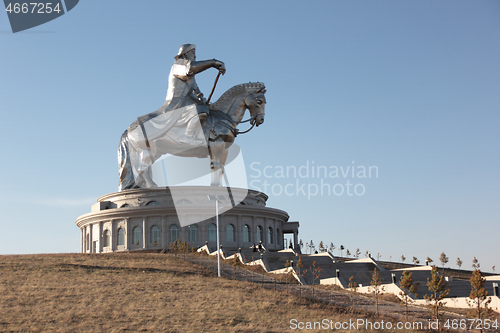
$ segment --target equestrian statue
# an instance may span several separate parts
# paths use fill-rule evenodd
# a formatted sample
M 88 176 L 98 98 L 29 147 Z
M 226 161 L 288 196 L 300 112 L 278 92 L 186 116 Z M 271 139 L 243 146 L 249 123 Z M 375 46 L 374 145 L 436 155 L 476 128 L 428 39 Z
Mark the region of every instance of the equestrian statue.
M 155 161 L 165 154 L 187 157 L 210 158 L 211 178 L 211 186 L 221 186 L 228 150 L 239 132 L 237 128 L 238 124 L 249 121 L 252 127 L 261 125 L 264 121 L 265 107 L 265 85 L 259 82 L 240 84 L 228 89 L 215 103 L 209 103 L 220 75 L 226 72 L 224 63 L 215 59 L 196 62 L 196 49 L 194 44 L 184 44 L 180 48 L 170 72 L 168 80 L 168 89 L 165 103 L 156 111 L 137 118 L 122 135 L 118 150 L 119 172 L 119 191 L 136 188 L 148 188 L 157 186 L 153 181 L 151 167 Z M 214 86 L 208 100 L 205 99 L 195 81 L 195 75 L 210 68 L 215 68 L 219 70 Z M 246 109 L 250 111 L 250 118 L 242 122 Z

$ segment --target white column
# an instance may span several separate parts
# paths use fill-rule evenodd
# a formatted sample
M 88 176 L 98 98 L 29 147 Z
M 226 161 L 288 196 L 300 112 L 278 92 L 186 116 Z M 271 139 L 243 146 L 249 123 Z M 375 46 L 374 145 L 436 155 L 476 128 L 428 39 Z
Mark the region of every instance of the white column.
M 99 238 L 98 245 L 99 243 L 98 252 L 101 253 L 103 252 L 103 223 L 105 223 L 101 221 L 100 223 L 99 221 Z
M 269 244 L 268 243 L 268 217 L 264 218 L 263 227 L 263 243 L 265 248 L 268 249 Z
M 110 240 L 111 244 L 111 249 L 113 252 L 117 250 L 117 233 L 116 226 L 117 228 L 116 222 L 115 220 L 111 220 L 111 238 Z
M 92 253 L 93 251 L 93 226 L 91 223 L 89 226 L 89 242 L 88 246 L 89 248 L 89 252 Z
M 83 245 L 84 249 L 83 248 L 85 254 L 87 251 L 87 226 L 84 226 L 84 241 Z
M 258 245 L 257 244 L 257 232 L 258 232 L 256 227 L 255 222 L 254 216 L 251 216 L 251 220 L 250 225 L 251 229 L 250 233 L 252 238 L 251 239 L 252 244 Z
M 125 226 L 124 231 L 125 229 L 125 235 L 124 239 L 125 243 L 125 248 L 126 250 L 130 250 L 130 245 L 131 241 L 130 236 L 131 233 L 129 229 L 130 229 L 130 223 L 129 218 L 126 218 L 125 221 Z
M 168 235 L 167 220 L 167 216 L 162 216 L 161 219 L 161 238 L 160 243 L 163 249 L 165 247 L 168 240 Z
M 142 234 L 143 249 L 144 249 L 148 248 L 146 246 L 147 242 L 146 235 L 147 234 L 146 229 L 146 217 L 143 217 L 142 221 L 142 225 L 143 235 Z
M 242 239 L 243 226 L 241 222 L 242 221 L 241 216 L 242 215 L 237 215 L 236 217 L 235 236 L 236 244 L 238 248 L 242 248 L 243 246 L 243 237 Z

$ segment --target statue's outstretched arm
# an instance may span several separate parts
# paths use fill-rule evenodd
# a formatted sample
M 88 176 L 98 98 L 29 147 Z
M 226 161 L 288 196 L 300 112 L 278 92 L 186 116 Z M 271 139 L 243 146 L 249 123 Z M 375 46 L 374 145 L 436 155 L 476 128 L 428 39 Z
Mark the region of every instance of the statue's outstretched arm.
M 226 70 L 223 62 L 215 59 L 210 59 L 212 60 L 198 61 L 193 61 L 191 62 L 189 70 L 188 75 L 194 75 L 204 71 L 212 67 L 217 69 L 223 74 L 224 74 Z

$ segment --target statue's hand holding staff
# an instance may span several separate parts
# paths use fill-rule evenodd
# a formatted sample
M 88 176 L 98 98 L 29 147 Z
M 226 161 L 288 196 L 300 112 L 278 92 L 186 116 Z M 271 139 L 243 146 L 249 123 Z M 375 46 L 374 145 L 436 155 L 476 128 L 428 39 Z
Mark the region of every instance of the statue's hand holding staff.
M 222 61 L 216 60 L 215 61 L 215 65 L 216 69 L 218 69 L 220 74 L 224 75 L 226 71 L 225 65 Z

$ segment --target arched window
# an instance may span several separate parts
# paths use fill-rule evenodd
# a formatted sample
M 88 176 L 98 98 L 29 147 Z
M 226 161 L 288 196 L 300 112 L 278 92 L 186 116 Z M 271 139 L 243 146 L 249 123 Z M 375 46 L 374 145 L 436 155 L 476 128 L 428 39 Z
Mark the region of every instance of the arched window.
M 127 204 L 123 204 L 120 208 L 124 208 L 131 207 L 130 205 L 126 203 Z
M 250 227 L 248 225 L 244 225 L 243 230 L 243 242 L 249 242 L 251 241 L 250 234 Z
M 133 230 L 133 244 L 136 245 L 140 245 L 142 242 L 142 231 L 141 227 L 136 226 Z
M 125 233 L 123 228 L 119 228 L 117 232 L 117 245 L 120 246 L 124 245 Z
M 110 234 L 109 230 L 105 230 L 103 234 L 103 247 L 109 247 L 110 245 Z
M 160 242 L 160 235 L 161 229 L 156 225 L 155 225 L 151 227 L 150 232 L 150 242 L 154 244 L 159 244 Z
M 179 228 L 176 224 L 172 224 L 169 228 L 169 241 L 170 243 L 174 243 L 176 240 L 180 239 L 179 232 Z
M 217 229 L 215 224 L 210 224 L 208 227 L 208 241 L 212 242 L 217 240 Z
M 183 204 L 192 204 L 192 202 L 186 199 L 183 199 L 179 200 L 176 204 L 176 205 Z
M 198 226 L 195 224 L 188 226 L 188 242 L 198 242 Z
M 273 244 L 273 230 L 270 226 L 268 229 L 268 238 L 267 240 L 268 244 Z
M 257 242 L 259 243 L 263 241 L 263 228 L 261 226 L 257 226 Z
M 234 234 L 234 226 L 232 224 L 228 224 L 226 227 L 226 242 L 234 242 L 235 239 Z
M 161 205 L 156 201 L 151 201 L 147 203 L 146 206 L 150 206 Z

